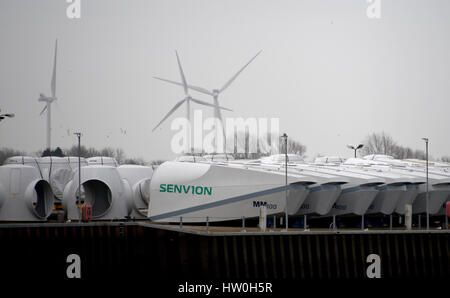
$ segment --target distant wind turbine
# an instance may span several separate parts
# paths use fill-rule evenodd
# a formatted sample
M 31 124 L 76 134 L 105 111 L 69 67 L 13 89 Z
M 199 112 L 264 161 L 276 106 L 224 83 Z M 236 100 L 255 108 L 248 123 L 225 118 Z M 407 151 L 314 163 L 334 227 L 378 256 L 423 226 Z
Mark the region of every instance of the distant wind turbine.
M 157 128 L 176 110 L 185 102 L 186 102 L 187 110 L 187 120 L 190 121 L 190 101 L 203 105 L 213 107 L 218 110 L 222 109 L 230 111 L 232 111 L 232 110 L 202 101 L 191 97 L 188 92 L 189 85 L 187 84 L 186 80 L 181 64 L 177 51 L 175 51 L 176 56 L 179 69 L 182 82 L 182 83 L 175 83 L 181 86 L 183 86 L 185 96 L 182 100 L 175 104 L 175 105 L 158 124 L 154 127 L 152 131 L 153 131 Z
M 55 47 L 54 60 L 52 77 L 51 84 L 51 97 L 49 97 L 42 93 L 40 93 L 40 96 L 38 100 L 46 103 L 45 107 L 43 109 L 40 114 L 41 116 L 46 110 L 47 112 L 47 143 L 47 149 L 51 150 L 51 103 L 56 100 L 57 100 L 56 95 L 56 73 L 57 51 L 57 40 L 56 38 Z
M 212 96 L 214 101 L 214 116 L 219 119 L 222 124 L 223 131 L 224 127 L 218 99 L 220 93 L 226 90 L 243 70 L 260 54 L 262 50 L 261 50 L 248 62 L 232 77 L 219 89 L 215 89 L 209 90 L 205 88 L 192 85 L 187 85 L 185 81 L 181 83 L 158 77 L 153 78 L 164 81 L 169 83 L 187 87 L 188 88 L 199 92 L 205 94 Z

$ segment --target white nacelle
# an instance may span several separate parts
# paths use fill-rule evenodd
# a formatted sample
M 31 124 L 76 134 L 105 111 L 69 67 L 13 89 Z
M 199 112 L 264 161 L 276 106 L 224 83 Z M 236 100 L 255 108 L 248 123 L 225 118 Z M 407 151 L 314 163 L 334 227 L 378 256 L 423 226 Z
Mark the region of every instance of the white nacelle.
M 29 156 L 14 156 L 8 158 L 4 161 L 4 165 L 13 164 L 17 164 L 35 166 L 37 167 L 38 165 L 39 158 L 37 158 Z
M 73 177 L 73 170 L 78 168 L 78 157 L 59 157 L 49 156 L 40 158 L 36 158 L 27 156 L 15 156 L 8 158 L 5 162 L 5 164 L 21 164 L 35 167 L 39 172 L 41 177 L 49 183 L 57 200 L 62 200 L 63 191 L 66 185 Z M 80 158 L 80 167 L 87 166 L 87 162 L 84 158 Z
M 98 156 L 96 157 L 91 157 L 86 159 L 88 165 L 100 165 L 116 167 L 118 166 L 118 163 L 115 158 L 111 157 L 102 156 Z
M 131 201 L 133 202 L 130 217 L 135 218 L 146 218 L 146 214 L 142 214 L 141 210 L 147 209 L 150 198 L 150 182 L 153 175 L 153 170 L 151 167 L 136 165 L 120 165 L 117 169 L 122 179 L 126 180 L 131 188 Z
M 45 221 L 52 211 L 54 202 L 54 196 L 48 182 L 42 179 L 38 170 L 32 166 L 16 164 L 9 164 L 0 167 L 0 221 Z
M 76 156 L 67 156 L 69 157 L 64 157 L 65 160 L 67 160 L 67 162 L 71 168 L 73 170 L 77 170 L 79 166 L 79 160 L 80 162 L 80 167 L 87 166 L 88 164 L 85 158 L 84 157 L 80 157 L 80 161 L 79 158 Z
M 94 165 L 81 168 L 81 173 L 82 203 L 93 205 L 92 206 L 93 219 L 100 220 L 104 220 L 123 219 L 131 213 L 132 204 L 131 197 L 131 189 L 128 183 L 120 177 L 119 173 L 115 167 Z M 75 170 L 73 179 L 66 185 L 63 195 L 63 206 L 67 213 L 67 218 L 71 220 L 75 219 L 79 219 L 80 210 L 76 204 L 79 180 L 78 179 L 78 170 Z
M 222 221 L 254 217 L 259 217 L 259 206 L 266 206 L 268 215 L 284 212 L 286 204 L 285 187 L 285 177 L 282 173 L 209 164 L 178 162 L 165 162 L 154 172 L 150 187 L 150 201 L 148 211 L 148 217 L 155 221 L 179 221 L 181 216 L 183 222 L 205 222 L 208 216 L 210 221 Z M 299 175 L 294 177 L 288 176 L 289 189 L 288 194 L 288 208 L 297 211 L 309 192 L 306 185 L 317 182 L 313 179 Z
M 53 192 L 58 200 L 62 199 L 63 192 L 66 185 L 73 177 L 73 171 L 67 158 L 50 156 L 40 158 L 38 162 L 41 173 L 42 172 L 44 179 L 49 182 L 52 188 Z
M 205 162 L 209 161 L 204 157 L 200 156 L 186 155 L 181 156 L 177 157 L 174 161 L 183 162 Z

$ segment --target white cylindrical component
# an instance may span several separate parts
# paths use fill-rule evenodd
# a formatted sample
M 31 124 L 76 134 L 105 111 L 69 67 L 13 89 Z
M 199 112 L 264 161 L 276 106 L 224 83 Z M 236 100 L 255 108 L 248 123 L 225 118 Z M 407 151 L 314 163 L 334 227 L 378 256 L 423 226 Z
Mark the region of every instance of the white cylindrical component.
M 102 220 L 124 219 L 129 213 L 126 195 L 130 193 L 129 189 L 126 189 L 124 182 L 121 178 L 116 168 L 107 166 L 87 166 L 81 168 L 81 181 L 82 197 L 82 203 L 88 204 L 92 205 L 92 213 L 93 219 Z M 68 219 L 79 219 L 79 210 L 76 205 L 78 185 L 78 171 L 75 170 L 74 177 L 67 185 L 64 190 L 63 197 L 63 206 L 66 210 Z
M 265 206 L 260 206 L 259 219 L 259 226 L 261 231 L 264 232 L 266 231 L 267 221 L 267 207 Z
M 117 167 L 118 165 L 118 163 L 115 158 L 111 157 L 103 156 L 98 156 L 94 157 L 91 157 L 86 159 L 86 161 L 88 164 L 89 165 L 97 165 L 108 166 Z
M 80 163 L 80 167 L 83 167 L 88 165 L 88 164 L 85 158 L 83 157 L 78 158 L 78 156 L 67 156 L 69 157 L 64 157 L 65 160 L 67 160 L 67 162 L 72 170 L 77 170 L 79 166 L 79 161 Z
M 412 226 L 412 205 L 410 204 L 405 204 L 405 225 L 408 230 L 410 230 Z
M 31 166 L 19 164 L 10 164 L 0 167 L 0 181 L 2 181 L 2 187 L 0 187 L 0 221 L 45 221 L 52 211 L 54 202 L 54 195 L 48 182 L 42 179 L 37 168 Z
M 53 209 L 54 201 L 54 194 L 50 185 L 47 181 L 43 180 L 37 180 L 29 185 L 25 193 L 26 200 L 30 209 L 38 219 L 45 220 L 51 213 Z
M 122 179 L 128 183 L 131 188 L 130 196 L 126 200 L 130 202 L 131 209 L 130 216 L 132 218 L 146 218 L 148 206 L 150 195 L 150 185 L 151 179 L 153 175 L 153 170 L 151 167 L 136 165 L 122 165 L 116 168 Z

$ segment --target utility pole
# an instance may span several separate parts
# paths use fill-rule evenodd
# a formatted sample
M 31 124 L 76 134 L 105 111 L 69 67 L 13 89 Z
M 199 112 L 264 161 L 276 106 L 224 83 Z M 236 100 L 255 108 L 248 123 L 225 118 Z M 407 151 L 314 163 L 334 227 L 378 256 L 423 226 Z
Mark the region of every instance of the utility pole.
M 287 143 L 288 137 L 286 133 L 285 132 L 282 136 L 283 141 L 284 139 L 285 151 L 285 217 L 286 231 L 288 231 L 288 188 L 287 190 L 288 185 L 287 166 L 288 159 L 287 150 Z
M 77 132 L 73 134 L 76 135 L 78 139 L 78 183 L 78 189 L 77 206 L 79 213 L 79 221 L 80 223 L 82 219 L 81 210 L 81 133 L 79 132 Z
M 429 139 L 427 138 L 422 138 L 423 141 L 424 139 L 426 146 L 426 227 L 428 231 L 429 229 L 429 179 L 428 175 L 429 171 L 428 169 L 429 163 L 428 147 Z

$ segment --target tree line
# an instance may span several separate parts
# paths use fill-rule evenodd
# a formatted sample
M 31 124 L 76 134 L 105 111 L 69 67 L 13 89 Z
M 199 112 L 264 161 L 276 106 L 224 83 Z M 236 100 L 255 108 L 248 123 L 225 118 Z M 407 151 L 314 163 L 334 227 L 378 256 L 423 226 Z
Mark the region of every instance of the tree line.
M 146 165 L 147 163 L 141 158 L 130 158 L 125 155 L 124 150 L 120 148 L 116 148 L 106 147 L 99 150 L 95 148 L 91 147 L 86 147 L 82 145 L 80 148 L 80 156 L 87 158 L 97 156 L 106 156 L 115 158 L 119 164 L 127 164 Z M 36 152 L 30 155 L 39 157 L 38 156 L 42 157 L 49 156 L 63 157 L 70 156 L 78 156 L 78 145 L 74 145 L 67 149 L 62 149 L 58 146 L 56 149 L 52 150 L 47 149 L 42 152 Z M 6 159 L 13 156 L 23 156 L 28 155 L 26 152 L 12 149 L 10 148 L 0 148 L 0 164 L 3 164 Z M 154 161 L 150 164 L 159 163 L 159 161 Z
M 397 159 L 420 159 L 424 160 L 426 158 L 424 150 L 415 150 L 409 147 L 400 145 L 396 142 L 392 136 L 384 132 L 368 134 L 361 143 L 365 146 L 360 150 L 361 155 L 378 154 L 390 155 Z M 106 147 L 102 149 L 98 149 L 91 147 L 82 146 L 80 148 L 81 156 L 87 158 L 97 156 L 106 156 L 115 158 L 119 164 L 154 165 L 161 164 L 165 160 L 154 160 L 150 162 L 146 162 L 141 158 L 130 158 L 126 156 L 123 149 L 117 148 Z M 271 152 L 260 150 L 263 143 L 268 140 L 262 141 L 256 140 L 257 144 L 257 152 L 250 152 L 249 147 L 249 143 L 253 137 L 246 132 L 244 138 L 239 138 L 243 144 L 239 144 L 246 150 L 242 153 L 236 151 L 229 154 L 236 159 L 257 159 L 271 154 Z M 51 151 L 47 149 L 42 152 L 36 152 L 31 155 L 38 156 L 57 156 L 61 157 L 70 156 L 78 156 L 78 146 L 74 145 L 66 150 L 59 147 Z M 288 137 L 287 148 L 288 153 L 293 154 L 297 154 L 304 157 L 307 149 L 307 147 L 300 142 Z M 9 157 L 27 155 L 25 152 L 8 148 L 0 148 L 0 165 Z M 285 152 L 285 142 L 280 138 L 277 145 L 279 154 Z M 443 156 L 436 161 L 450 162 L 450 156 Z M 434 160 L 432 156 L 428 156 L 430 160 Z
M 384 132 L 379 133 L 372 133 L 366 136 L 366 137 L 361 143 L 365 146 L 361 149 L 362 155 L 377 154 L 381 154 L 388 155 L 392 156 L 397 159 L 419 159 L 423 160 L 426 159 L 426 154 L 424 150 L 415 150 L 409 147 L 404 146 L 400 145 L 394 140 L 392 136 Z M 433 159 L 430 155 L 428 159 Z

